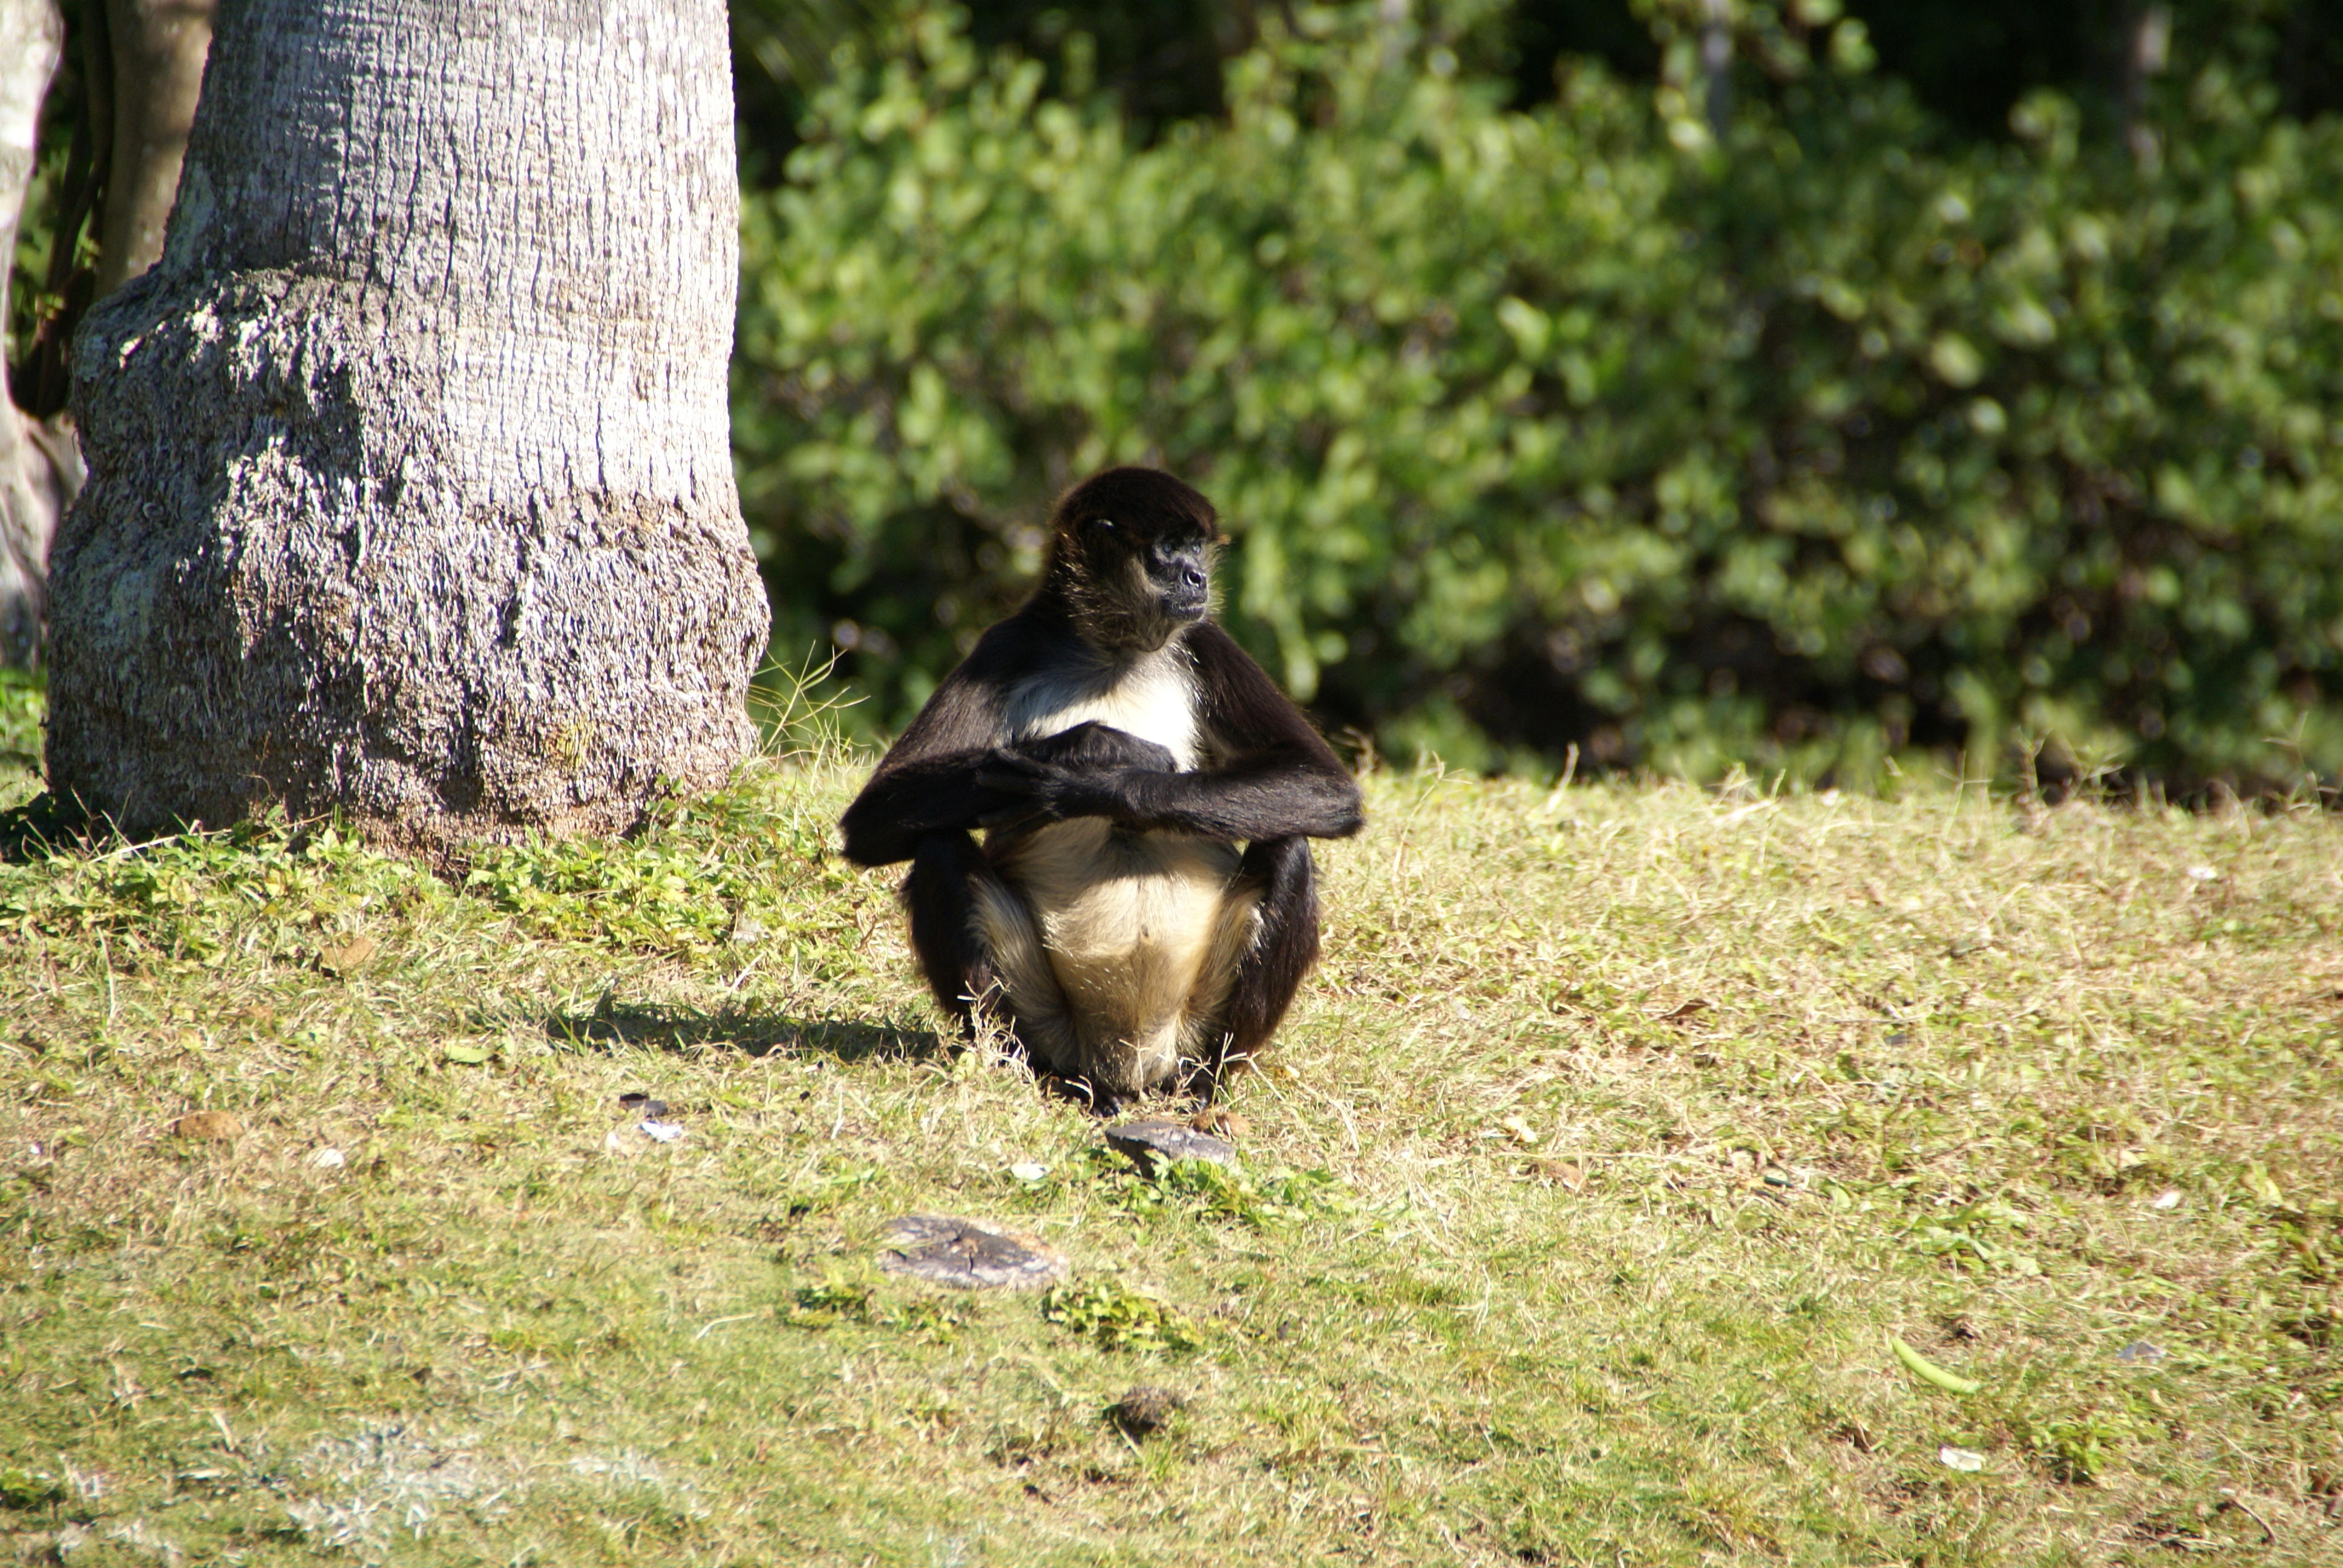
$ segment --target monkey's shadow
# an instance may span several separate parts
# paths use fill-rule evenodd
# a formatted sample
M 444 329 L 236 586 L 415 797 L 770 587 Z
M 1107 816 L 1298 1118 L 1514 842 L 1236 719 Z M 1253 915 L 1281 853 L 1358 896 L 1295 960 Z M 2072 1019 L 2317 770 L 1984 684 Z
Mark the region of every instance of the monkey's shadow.
M 615 1003 L 606 1000 L 590 1012 L 549 1014 L 541 1020 L 547 1037 L 559 1049 L 608 1054 L 621 1049 L 652 1049 L 683 1056 L 703 1050 L 733 1050 L 759 1059 L 776 1053 L 798 1059 L 824 1055 L 843 1063 L 925 1060 L 949 1055 L 966 1047 L 934 1031 L 847 1019 L 791 1019 L 733 1008 L 709 1011 L 678 1006 Z M 1102 1116 L 1117 1111 L 1126 1101 L 1096 1094 L 1085 1081 L 1044 1071 L 1032 1075 L 1040 1090 Z
M 682 1055 L 705 1050 L 738 1051 L 757 1059 L 777 1054 L 797 1058 L 826 1056 L 844 1063 L 930 1060 L 946 1052 L 946 1041 L 935 1032 L 854 1019 L 785 1017 L 730 1007 L 711 1011 L 679 1006 L 618 1003 L 606 1000 L 588 1013 L 554 1013 L 542 1020 L 547 1037 L 559 1049 L 608 1052 L 622 1048 L 654 1049 Z

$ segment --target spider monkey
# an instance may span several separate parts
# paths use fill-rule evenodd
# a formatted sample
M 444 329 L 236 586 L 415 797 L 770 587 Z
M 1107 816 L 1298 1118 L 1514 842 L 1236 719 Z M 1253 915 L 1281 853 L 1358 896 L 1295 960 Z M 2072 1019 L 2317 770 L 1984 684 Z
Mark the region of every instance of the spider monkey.
M 1319 950 L 1318 908 L 1309 838 L 1345 838 L 1363 823 L 1358 787 L 1301 712 L 1211 617 L 1211 573 L 1222 538 L 1212 505 L 1182 480 L 1152 469 L 1118 467 L 1078 485 L 1058 503 L 1042 581 L 1026 604 L 983 636 L 884 758 L 841 821 L 847 858 L 865 867 L 910 860 L 903 890 L 914 948 L 936 999 L 971 1033 L 980 1017 L 1006 1028 L 1038 1068 L 1086 1089 L 1099 1108 L 1199 1076 L 1205 1092 L 1265 1046 Z

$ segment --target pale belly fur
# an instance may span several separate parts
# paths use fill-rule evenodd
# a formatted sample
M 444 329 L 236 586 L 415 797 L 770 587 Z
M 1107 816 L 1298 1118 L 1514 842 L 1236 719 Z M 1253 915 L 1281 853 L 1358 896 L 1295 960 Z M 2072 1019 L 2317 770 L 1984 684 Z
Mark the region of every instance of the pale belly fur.
M 1119 1091 L 1138 1091 L 1174 1077 L 1181 1056 L 1210 1048 L 1199 1032 L 1213 1021 L 1256 925 L 1253 895 L 1231 890 L 1242 857 L 1235 844 L 1182 833 L 1126 831 L 1095 817 L 1052 823 L 1001 848 L 995 864 L 1026 905 L 1051 987 L 1003 976 L 1044 1064 Z M 1199 749 L 1192 697 L 1178 666 L 1168 666 L 1156 677 L 1126 678 L 1111 693 L 1037 692 L 1017 715 L 1020 736 L 1038 739 L 1093 719 L 1166 746 L 1183 770 L 1195 766 Z M 996 930 L 993 949 L 1011 970 L 1015 934 Z M 1046 1020 L 1052 988 L 1061 1000 L 1061 1021 Z
M 1019 845 L 1001 869 L 1030 907 L 1052 975 L 1063 997 L 1081 1070 L 1118 1079 L 1122 1060 L 1166 1077 L 1175 1067 L 1190 1017 L 1218 1003 L 1226 981 L 1210 971 L 1233 967 L 1224 926 L 1252 910 L 1230 910 L 1230 887 L 1240 859 L 1234 845 L 1185 835 L 1122 832 L 1097 818 L 1051 824 Z

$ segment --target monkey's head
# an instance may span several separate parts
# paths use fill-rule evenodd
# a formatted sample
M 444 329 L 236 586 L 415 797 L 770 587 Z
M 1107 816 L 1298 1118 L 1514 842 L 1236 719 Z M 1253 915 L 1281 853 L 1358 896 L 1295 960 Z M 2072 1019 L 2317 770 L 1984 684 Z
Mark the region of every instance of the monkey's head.
M 1046 581 L 1063 593 L 1080 630 L 1095 647 L 1120 653 L 1152 652 L 1207 617 L 1211 608 L 1211 573 L 1222 538 L 1213 507 L 1195 489 L 1161 470 L 1120 467 L 1101 473 L 1071 489 L 1058 505 Z

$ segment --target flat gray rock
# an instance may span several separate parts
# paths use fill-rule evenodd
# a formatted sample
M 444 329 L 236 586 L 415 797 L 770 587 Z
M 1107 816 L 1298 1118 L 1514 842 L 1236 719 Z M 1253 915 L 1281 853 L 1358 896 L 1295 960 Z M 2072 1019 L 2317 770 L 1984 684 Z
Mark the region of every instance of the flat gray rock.
M 1151 1173 L 1159 1167 L 1182 1159 L 1202 1160 L 1222 1165 L 1234 1165 L 1238 1154 L 1233 1142 L 1196 1130 L 1184 1121 L 1157 1116 L 1106 1128 L 1104 1135 L 1108 1144 L 1137 1163 L 1142 1171 Z
M 890 1221 L 886 1233 L 887 1244 L 876 1260 L 882 1271 L 908 1275 L 949 1287 L 966 1290 L 1039 1288 L 1065 1278 L 1070 1269 L 1065 1256 L 1035 1239 L 971 1219 L 912 1214 Z

